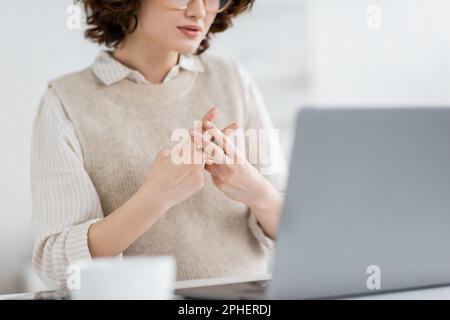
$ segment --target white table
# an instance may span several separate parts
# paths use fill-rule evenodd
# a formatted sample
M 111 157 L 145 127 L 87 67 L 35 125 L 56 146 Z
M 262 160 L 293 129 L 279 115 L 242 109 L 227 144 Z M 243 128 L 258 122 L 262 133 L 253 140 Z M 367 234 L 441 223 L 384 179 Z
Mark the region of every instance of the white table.
M 360 297 L 351 299 L 362 300 L 450 300 L 450 286 L 444 287 L 426 289 L 405 291 L 404 292 L 380 294 Z M 216 285 L 234 283 L 238 282 L 267 280 L 270 279 L 270 275 L 261 275 L 263 276 L 247 277 L 237 277 L 223 278 L 200 280 L 177 281 L 175 288 L 177 289 L 199 287 L 211 285 Z M 11 299 L 31 299 L 34 294 L 26 293 L 21 294 L 0 295 L 0 300 Z

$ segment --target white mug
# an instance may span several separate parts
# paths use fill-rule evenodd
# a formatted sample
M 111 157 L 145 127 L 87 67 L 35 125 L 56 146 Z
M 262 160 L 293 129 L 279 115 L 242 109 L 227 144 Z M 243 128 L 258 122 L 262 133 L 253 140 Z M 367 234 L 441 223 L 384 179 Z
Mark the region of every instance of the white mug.
M 174 293 L 176 270 L 175 258 L 170 256 L 153 256 L 150 257 L 99 258 L 86 261 L 81 261 L 72 266 L 72 272 L 69 276 L 67 286 L 70 291 L 70 298 L 75 299 L 89 300 L 96 299 L 118 299 L 122 300 L 127 299 L 171 299 Z

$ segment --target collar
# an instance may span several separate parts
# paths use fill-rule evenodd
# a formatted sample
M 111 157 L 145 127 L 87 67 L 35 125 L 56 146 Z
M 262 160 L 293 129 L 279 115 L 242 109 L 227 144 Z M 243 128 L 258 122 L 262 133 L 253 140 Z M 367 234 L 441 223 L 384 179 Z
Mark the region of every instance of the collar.
M 150 84 L 141 73 L 126 66 L 114 58 L 111 51 L 102 50 L 98 55 L 91 68 L 96 77 L 108 86 L 112 84 L 127 78 L 137 83 L 144 84 Z M 184 69 L 191 72 L 203 72 L 204 68 L 201 61 L 198 56 L 187 54 L 180 54 L 180 58 L 177 64 L 171 68 L 169 72 L 164 79 L 163 83 L 168 82 L 179 74 L 180 69 Z

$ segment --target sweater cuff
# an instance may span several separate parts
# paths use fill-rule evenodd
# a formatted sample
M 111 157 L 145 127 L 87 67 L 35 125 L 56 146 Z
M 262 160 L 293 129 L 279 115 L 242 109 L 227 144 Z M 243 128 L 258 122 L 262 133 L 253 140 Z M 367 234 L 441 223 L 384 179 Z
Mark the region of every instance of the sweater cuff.
M 250 208 L 249 210 L 248 227 L 259 242 L 263 245 L 269 248 L 273 248 L 274 243 L 272 239 L 267 236 L 264 232 L 261 226 L 254 215 L 252 214 Z
M 94 219 L 72 227 L 67 234 L 65 251 L 67 260 L 69 264 L 74 264 L 78 261 L 84 260 L 88 260 L 92 259 L 89 249 L 88 244 L 88 231 L 91 225 L 101 219 Z

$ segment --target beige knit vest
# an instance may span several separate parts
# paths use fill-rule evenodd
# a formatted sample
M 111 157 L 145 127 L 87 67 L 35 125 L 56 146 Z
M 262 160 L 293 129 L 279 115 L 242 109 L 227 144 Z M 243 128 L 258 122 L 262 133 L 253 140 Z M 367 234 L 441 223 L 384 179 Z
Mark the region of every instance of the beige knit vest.
M 127 201 L 140 187 L 158 151 L 176 144 L 170 140 L 172 131 L 178 128 L 192 128 L 195 120 L 199 120 L 211 107 L 216 106 L 221 110 L 217 124 L 220 128 L 235 120 L 242 128 L 246 122 L 244 94 L 235 64 L 230 61 L 210 56 L 200 57 L 206 71 L 198 73 L 181 70 L 178 76 L 166 83 L 155 85 L 138 84 L 126 79 L 107 86 L 94 76 L 90 68 L 56 79 L 50 83 L 62 102 L 68 117 L 72 122 L 81 145 L 85 167 L 99 195 L 104 215 L 108 215 Z M 173 207 L 156 223 L 124 252 L 124 256 L 139 255 L 174 255 L 177 262 L 177 279 L 182 280 L 243 275 L 262 274 L 267 272 L 268 250 L 256 240 L 247 225 L 249 212 L 243 204 L 229 199 L 215 187 L 207 173 L 204 188 L 187 200 Z M 152 201 L 151 195 L 147 201 Z

